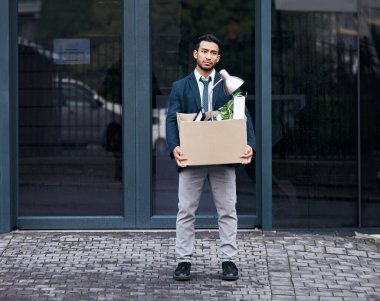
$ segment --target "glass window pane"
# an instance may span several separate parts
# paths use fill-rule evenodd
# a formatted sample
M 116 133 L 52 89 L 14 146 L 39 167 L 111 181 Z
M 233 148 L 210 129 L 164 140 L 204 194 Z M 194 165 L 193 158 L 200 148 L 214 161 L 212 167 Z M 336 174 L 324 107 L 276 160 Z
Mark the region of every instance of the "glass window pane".
M 362 225 L 366 227 L 380 227 L 380 121 L 380 71 L 379 67 L 380 53 L 380 1 L 359 1 L 359 22 L 360 44 L 360 102 L 361 124 L 361 158 L 362 210 Z
M 307 1 L 273 1 L 272 22 L 272 82 L 273 176 L 273 223 L 275 227 L 334 227 L 358 225 L 358 135 L 357 100 L 358 52 L 356 7 L 349 1 L 343 6 L 337 7 L 334 1 L 323 1 L 316 6 Z
M 64 1 L 56 0 L 18 0 L 19 51 L 19 214 L 23 216 L 123 215 L 122 199 L 121 114 L 121 73 L 120 69 L 121 47 L 121 0 L 87 0 L 83 1 L 69 0 Z
M 254 19 L 254 1 L 240 1 L 234 0 L 221 3 L 221 0 L 204 1 L 154 0 L 152 4 L 152 64 L 153 68 L 152 83 L 152 126 L 153 168 L 153 208 L 154 214 L 177 214 L 178 193 L 178 176 L 175 162 L 168 157 L 166 146 L 165 123 L 168 98 L 173 82 L 193 72 L 195 65 L 193 54 L 194 40 L 199 36 L 206 33 L 213 33 L 220 38 L 223 44 L 221 58 L 216 70 L 226 69 L 230 74 L 244 79 L 245 83 L 241 90 L 248 92 L 248 99 L 247 103 L 252 119 L 254 115 Z M 255 189 L 255 166 L 252 164 L 245 168 L 241 167 L 237 171 L 237 186 L 238 200 L 237 205 L 238 215 L 255 214 L 256 210 Z M 200 214 L 216 214 L 210 190 L 207 185 L 204 191 L 198 212 Z

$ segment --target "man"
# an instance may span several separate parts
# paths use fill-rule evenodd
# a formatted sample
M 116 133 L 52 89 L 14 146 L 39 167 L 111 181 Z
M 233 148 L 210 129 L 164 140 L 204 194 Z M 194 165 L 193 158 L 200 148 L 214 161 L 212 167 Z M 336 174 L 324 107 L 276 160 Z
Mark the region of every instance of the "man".
M 203 106 L 204 111 L 208 111 L 208 100 L 213 84 L 219 80 L 220 76 L 214 69 L 220 58 L 220 52 L 221 42 L 213 34 L 207 34 L 198 38 L 193 55 L 196 62 L 196 67 L 193 73 L 174 83 L 169 99 L 169 105 L 166 123 L 166 132 L 167 142 L 171 158 L 176 160 L 179 171 L 178 211 L 176 225 L 176 257 L 178 264 L 173 276 L 174 280 L 189 280 L 195 233 L 194 227 L 196 211 L 198 207 L 205 179 L 209 181 L 218 215 L 219 234 L 221 241 L 219 256 L 222 263 L 222 279 L 227 280 L 238 280 L 238 269 L 233 261 L 237 251 L 236 239 L 237 229 L 236 200 L 236 178 L 234 165 L 222 165 L 186 166 L 186 154 L 182 153 L 180 146 L 179 135 L 176 116 L 176 112 L 187 113 L 198 113 Z M 246 109 L 247 123 L 247 138 L 248 144 L 244 153 L 241 157 L 243 164 L 250 164 L 255 146 L 255 138 L 251 119 Z M 213 90 L 213 111 L 221 107 L 232 97 L 224 92 L 223 85 L 219 84 Z

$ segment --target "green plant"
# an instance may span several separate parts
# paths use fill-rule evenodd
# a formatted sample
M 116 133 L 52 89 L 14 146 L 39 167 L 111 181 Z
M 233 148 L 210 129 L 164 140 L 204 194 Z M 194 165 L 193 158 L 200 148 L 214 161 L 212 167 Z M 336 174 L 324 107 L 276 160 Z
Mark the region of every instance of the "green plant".
M 242 96 L 242 95 L 241 91 L 234 91 L 236 92 L 232 93 L 232 97 L 225 105 L 218 109 L 219 110 L 219 114 L 222 120 L 226 120 L 234 118 L 233 117 L 234 98 L 238 96 Z

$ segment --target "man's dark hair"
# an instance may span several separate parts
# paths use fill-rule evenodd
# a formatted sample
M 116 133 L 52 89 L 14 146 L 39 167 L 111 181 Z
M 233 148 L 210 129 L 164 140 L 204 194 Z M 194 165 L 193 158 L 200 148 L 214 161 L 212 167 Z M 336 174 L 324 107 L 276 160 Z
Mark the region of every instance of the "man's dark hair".
M 197 40 L 195 46 L 195 50 L 198 50 L 201 42 L 203 41 L 212 42 L 217 44 L 219 48 L 219 53 L 221 53 L 221 42 L 215 35 L 211 34 L 207 34 L 200 36 Z

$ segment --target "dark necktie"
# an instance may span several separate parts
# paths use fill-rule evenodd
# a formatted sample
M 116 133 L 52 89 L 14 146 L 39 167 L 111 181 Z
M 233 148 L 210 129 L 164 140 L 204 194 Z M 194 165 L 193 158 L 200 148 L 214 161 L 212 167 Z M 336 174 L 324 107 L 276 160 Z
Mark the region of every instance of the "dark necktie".
M 208 101 L 208 86 L 211 81 L 211 77 L 207 78 L 209 79 L 203 79 L 201 76 L 200 80 L 204 85 L 203 93 L 202 98 L 202 106 L 206 112 L 207 111 L 208 111 L 209 106 Z

